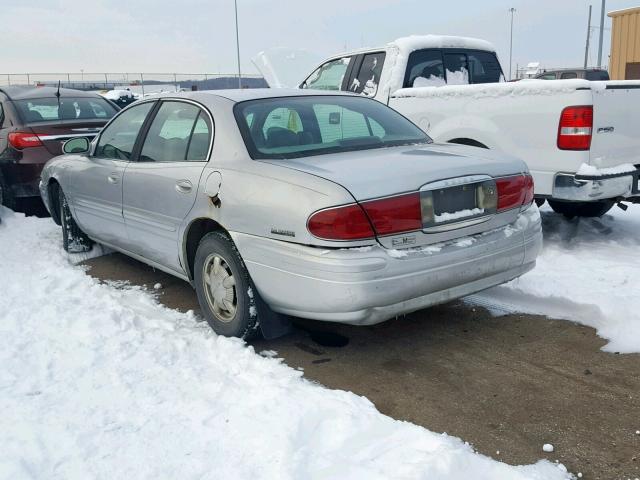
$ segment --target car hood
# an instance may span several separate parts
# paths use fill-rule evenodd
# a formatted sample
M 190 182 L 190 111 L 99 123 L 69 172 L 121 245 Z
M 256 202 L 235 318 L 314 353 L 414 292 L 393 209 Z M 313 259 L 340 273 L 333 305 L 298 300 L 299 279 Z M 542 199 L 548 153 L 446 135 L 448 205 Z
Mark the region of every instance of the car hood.
M 504 154 L 486 149 L 450 144 L 430 144 L 383 148 L 282 160 L 260 160 L 265 162 L 300 171 L 327 179 L 344 187 L 359 201 L 419 190 L 425 184 L 440 180 L 469 175 L 486 175 L 497 177 L 527 172 L 527 168 L 524 162 Z

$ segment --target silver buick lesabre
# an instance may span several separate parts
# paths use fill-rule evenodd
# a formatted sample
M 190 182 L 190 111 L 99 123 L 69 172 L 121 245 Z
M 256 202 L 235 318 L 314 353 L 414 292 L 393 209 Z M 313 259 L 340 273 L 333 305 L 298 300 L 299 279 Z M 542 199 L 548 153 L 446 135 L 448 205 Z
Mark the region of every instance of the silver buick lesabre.
M 83 252 L 96 241 L 192 283 L 203 312 L 211 327 L 221 335 L 247 337 L 273 319 L 291 316 L 366 326 L 507 282 L 532 269 L 541 247 L 541 221 L 533 199 L 533 182 L 523 162 L 492 151 L 458 145 L 436 144 L 414 124 L 383 104 L 367 98 L 336 93 L 261 89 L 173 94 L 140 101 L 120 112 L 91 143 L 81 136 L 65 143 L 65 154 L 50 161 L 42 172 L 41 195 L 53 218 L 62 228 L 64 249 Z

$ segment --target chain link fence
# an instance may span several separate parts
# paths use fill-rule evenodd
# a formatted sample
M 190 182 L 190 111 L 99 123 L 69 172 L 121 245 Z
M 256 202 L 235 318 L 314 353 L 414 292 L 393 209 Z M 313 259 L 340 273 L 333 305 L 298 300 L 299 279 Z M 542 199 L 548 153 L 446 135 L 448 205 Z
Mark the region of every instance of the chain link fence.
M 185 88 L 190 89 L 195 85 L 198 89 L 217 88 L 257 87 L 266 85 L 260 75 L 243 75 L 239 83 L 237 74 L 213 73 L 102 73 L 70 72 L 68 73 L 10 73 L 0 74 L 0 86 L 16 85 L 45 86 L 60 86 L 64 88 L 72 88 L 84 90 L 110 90 L 116 88 L 124 88 L 134 86 L 141 90 L 147 87 L 151 89 L 156 85 L 173 86 L 177 89 Z

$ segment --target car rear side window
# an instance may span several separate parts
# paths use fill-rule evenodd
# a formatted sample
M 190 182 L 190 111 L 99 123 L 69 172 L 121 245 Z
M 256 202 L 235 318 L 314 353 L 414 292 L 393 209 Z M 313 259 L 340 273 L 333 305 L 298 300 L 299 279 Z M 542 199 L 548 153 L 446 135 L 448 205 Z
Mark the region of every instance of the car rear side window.
M 86 97 L 61 97 L 60 99 L 53 97 L 33 99 L 15 100 L 14 103 L 20 116 L 25 123 L 52 122 L 71 120 L 107 120 L 115 115 L 116 109 L 106 100 L 96 96 L 96 98 Z
M 126 110 L 115 119 L 105 128 L 101 134 L 94 153 L 95 157 L 107 158 L 121 160 L 130 160 L 133 149 L 140 130 L 147 116 L 155 102 L 146 102 L 138 105 L 133 106 Z
M 574 79 L 578 78 L 578 76 L 576 72 L 563 72 L 560 77 L 560 79 Z
M 337 91 L 341 90 L 343 81 L 353 57 L 345 57 L 333 60 L 322 65 L 311 74 L 302 84 L 302 88 L 326 90 L 333 90 Z
M 380 78 L 385 58 L 385 52 L 377 52 L 375 53 L 365 54 L 358 72 L 349 85 L 348 90 L 355 93 L 373 97 L 377 94 L 378 86 L 380 82 Z
M 158 110 L 151 124 L 145 139 L 140 156 L 140 161 L 157 162 L 205 161 L 207 156 L 210 137 L 210 128 L 206 118 L 199 107 L 190 103 L 174 101 L 164 101 Z
M 608 72 L 607 72 L 603 70 L 598 70 L 600 71 L 587 71 L 585 74 L 585 78 L 590 81 L 608 81 L 610 78 Z

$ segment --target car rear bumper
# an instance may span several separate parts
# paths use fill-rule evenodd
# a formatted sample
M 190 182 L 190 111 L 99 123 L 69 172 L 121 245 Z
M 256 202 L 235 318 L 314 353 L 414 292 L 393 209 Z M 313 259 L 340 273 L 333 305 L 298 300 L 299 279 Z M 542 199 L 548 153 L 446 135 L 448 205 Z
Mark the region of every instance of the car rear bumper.
M 555 175 L 552 196 L 555 199 L 580 202 L 585 202 L 621 198 L 626 198 L 639 195 L 638 184 L 640 177 L 640 169 L 634 172 L 630 172 L 612 175 L 600 176 L 579 176 L 574 174 L 560 173 Z
M 39 188 L 40 175 L 45 163 L 13 163 L 5 162 L 1 167 L 6 181 L 14 197 L 36 197 L 40 195 Z
M 388 250 L 380 246 L 331 250 L 304 246 L 237 233 L 232 235 L 259 292 L 274 311 L 298 317 L 362 325 L 369 325 L 480 291 L 513 279 L 533 268 L 542 244 L 540 217 L 537 207 L 533 206 L 520 214 L 517 221 L 507 227 L 440 245 L 399 251 Z

